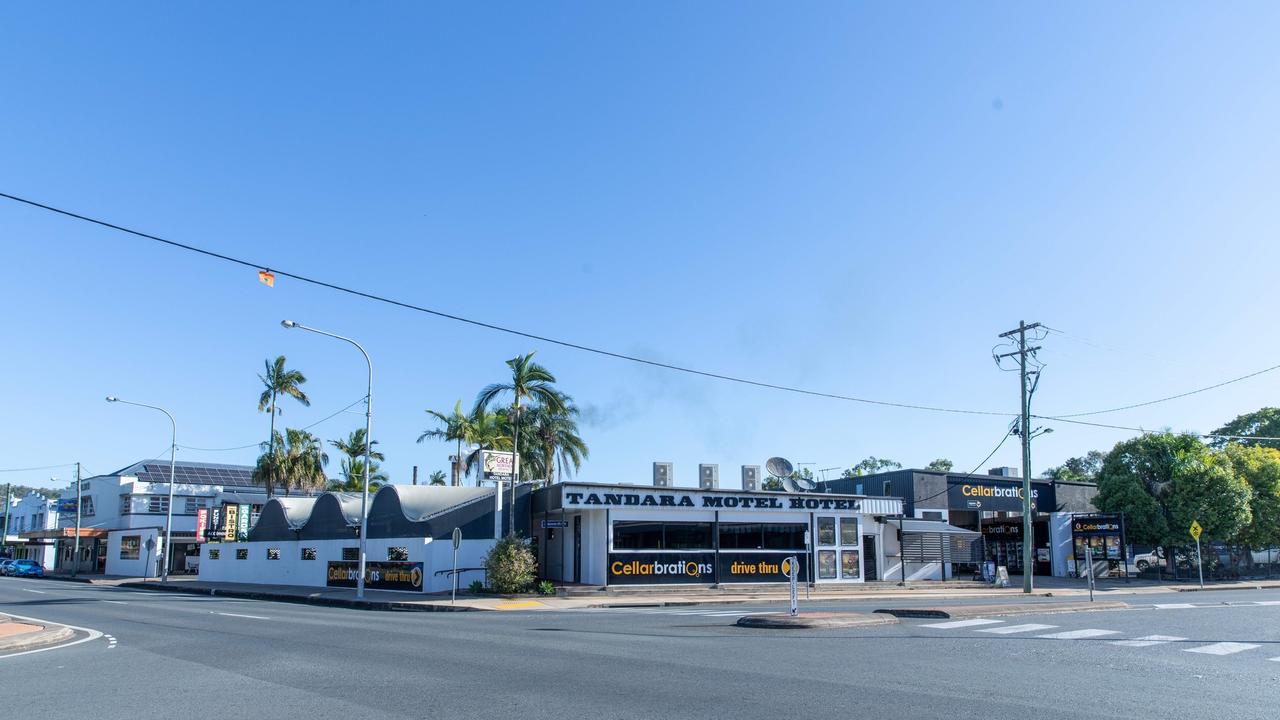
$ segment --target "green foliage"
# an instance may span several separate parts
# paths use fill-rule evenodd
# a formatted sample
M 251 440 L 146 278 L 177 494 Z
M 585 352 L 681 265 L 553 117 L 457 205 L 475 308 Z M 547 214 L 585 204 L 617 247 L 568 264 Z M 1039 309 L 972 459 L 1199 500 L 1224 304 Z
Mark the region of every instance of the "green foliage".
M 539 582 L 538 581 L 536 589 L 539 595 L 548 596 L 554 595 L 556 591 L 554 584 L 551 581 L 543 580 Z
M 1187 531 L 1193 519 L 1203 525 L 1206 539 L 1232 540 L 1250 521 L 1249 486 L 1234 472 L 1230 462 L 1214 453 L 1194 435 L 1165 433 L 1146 435 L 1118 443 L 1105 457 L 1097 477 L 1099 493 L 1093 502 L 1100 511 L 1125 513 L 1128 537 L 1132 542 L 1168 546 L 1185 545 L 1190 539 Z
M 769 474 L 763 482 L 761 488 L 766 491 L 780 491 L 784 490 L 782 479 Z
M 1280 451 L 1268 447 L 1244 445 L 1233 443 L 1225 447 L 1224 453 L 1237 475 L 1247 483 L 1250 491 L 1250 507 L 1253 520 L 1240 532 L 1239 541 L 1253 549 L 1280 544 Z
M 21 499 L 33 493 L 38 494 L 50 500 L 56 499 L 62 494 L 61 490 L 45 488 L 39 488 L 17 484 L 13 484 L 8 486 L 12 499 Z M 0 508 L 0 523 L 2 523 L 3 514 L 3 510 Z M 74 496 L 74 481 L 70 484 L 73 489 L 72 493 Z M 4 497 L 1 492 L 0 497 Z
M 364 482 L 364 457 L 366 450 L 366 435 L 364 427 L 352 431 L 346 439 L 330 440 L 330 445 L 342 452 L 345 457 L 341 460 L 340 467 L 341 479 L 330 484 L 330 490 L 362 491 Z M 389 482 L 389 476 L 379 467 L 378 463 L 385 460 L 384 454 L 374 449 L 378 443 L 375 439 L 370 446 L 370 457 L 372 461 L 369 471 L 369 485 L 371 490 Z
M 784 478 L 777 477 L 769 473 L 762 484 L 762 489 L 780 491 L 785 489 L 783 482 Z M 793 480 L 802 480 L 813 481 L 814 477 L 813 472 L 806 467 L 798 471 L 793 471 L 788 477 Z
M 483 565 L 486 570 L 490 586 L 497 592 L 503 594 L 510 594 L 524 591 L 533 583 L 536 565 L 536 561 L 527 541 L 514 534 L 509 534 L 498 541 L 483 558 Z
M 292 397 L 304 406 L 310 406 L 310 399 L 300 387 L 306 383 L 306 378 L 300 371 L 287 369 L 285 356 L 280 355 L 274 361 L 264 360 L 265 373 L 258 376 L 264 387 L 259 399 L 258 412 L 269 411 L 271 416 L 269 439 L 264 445 L 264 454 L 269 456 L 266 464 L 260 463 L 261 472 L 258 476 L 258 481 L 264 484 L 268 496 L 273 495 L 275 485 L 284 481 L 281 467 L 270 459 L 275 456 L 274 442 L 279 436 L 275 429 L 275 417 L 284 411 L 278 407 L 277 399 L 283 396 Z
M 1216 435 L 1271 437 L 1280 437 L 1280 408 L 1264 407 L 1257 411 L 1241 415 L 1212 432 Z M 1211 442 L 1215 447 L 1222 448 L 1232 441 L 1247 446 L 1258 446 L 1280 449 L 1280 441 L 1270 440 L 1230 440 L 1226 438 L 1216 438 Z
M 542 478 L 546 485 L 554 482 L 557 469 L 562 476 L 568 476 L 579 470 L 583 461 L 589 457 L 589 449 L 580 436 L 577 423 L 579 411 L 567 394 L 559 393 L 561 405 L 557 408 L 539 401 L 525 411 L 522 417 L 520 442 L 522 475 L 529 479 Z
M 1060 481 L 1092 483 L 1096 482 L 1097 476 L 1102 467 L 1106 455 L 1100 451 L 1094 450 L 1088 452 L 1085 456 L 1073 457 L 1066 460 L 1062 465 L 1050 468 L 1044 473 L 1044 477 Z
M 435 470 L 429 476 L 429 485 L 438 486 L 444 486 L 447 482 L 447 478 L 444 472 L 439 470 Z
M 328 457 L 323 451 L 323 446 L 319 438 L 304 430 L 287 428 L 283 436 L 276 431 L 272 441 L 261 444 L 262 453 L 257 460 L 253 473 L 255 481 L 273 487 L 282 486 L 287 496 L 294 489 L 308 492 L 324 489 L 328 481 L 324 469 L 328 462 Z
M 902 468 L 902 464 L 890 459 L 877 458 L 873 456 L 869 456 L 855 465 L 851 468 L 845 470 L 842 474 L 842 478 L 850 478 Z
M 468 587 L 469 592 L 474 595 L 482 594 L 485 590 L 484 582 L 478 580 L 472 580 Z
M 929 470 L 945 472 L 949 472 L 953 469 L 954 465 L 951 460 L 944 458 L 939 458 L 930 462 L 925 469 Z

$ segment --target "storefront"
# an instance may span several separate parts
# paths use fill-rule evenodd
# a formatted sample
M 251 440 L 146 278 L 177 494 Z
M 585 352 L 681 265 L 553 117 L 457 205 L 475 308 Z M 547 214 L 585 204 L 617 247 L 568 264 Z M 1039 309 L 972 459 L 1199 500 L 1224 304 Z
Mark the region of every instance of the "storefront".
M 818 583 L 860 582 L 867 578 L 867 565 L 884 567 L 881 551 L 885 517 L 900 517 L 902 504 L 897 499 L 816 493 L 794 493 L 575 483 L 563 483 L 533 494 L 533 533 L 537 541 L 539 574 L 555 581 L 595 585 L 716 584 L 786 582 L 782 561 L 791 556 L 798 557 L 800 580 Z

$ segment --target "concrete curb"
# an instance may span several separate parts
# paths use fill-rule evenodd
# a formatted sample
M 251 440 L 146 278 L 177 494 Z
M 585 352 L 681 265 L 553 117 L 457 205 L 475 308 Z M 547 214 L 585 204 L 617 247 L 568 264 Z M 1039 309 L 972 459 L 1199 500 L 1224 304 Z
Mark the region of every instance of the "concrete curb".
M 1198 586 L 1182 588 L 1176 588 L 1176 592 L 1196 592 L 1252 590 L 1277 589 L 1280 585 L 1274 584 L 1265 585 L 1259 584 L 1257 585 L 1248 585 L 1216 586 L 1206 585 L 1203 589 Z
M 136 589 L 258 600 L 376 611 L 421 612 L 454 612 L 487 611 L 491 609 L 470 606 L 429 603 L 350 599 L 329 597 L 317 595 L 299 595 L 258 591 L 246 591 L 211 588 L 183 587 L 179 584 L 166 584 L 147 582 L 125 582 L 118 586 Z
M 41 648 L 47 646 L 56 644 L 72 638 L 75 633 L 71 628 L 60 625 L 42 626 L 41 630 L 0 638 L 0 654 L 7 654 Z M 0 622 L 7 621 L 8 617 L 0 615 Z
M 888 615 L 875 615 L 860 613 L 804 613 L 794 616 L 786 614 L 752 615 L 743 616 L 736 621 L 735 626 L 764 629 L 834 629 L 899 624 L 898 618 Z
M 999 605 L 945 606 L 909 608 L 896 608 L 876 609 L 875 613 L 886 614 L 896 617 L 925 618 L 935 619 L 1063 613 L 1118 609 L 1126 609 L 1130 607 L 1127 603 L 1116 601 L 1097 601 L 1093 602 L 1033 603 Z

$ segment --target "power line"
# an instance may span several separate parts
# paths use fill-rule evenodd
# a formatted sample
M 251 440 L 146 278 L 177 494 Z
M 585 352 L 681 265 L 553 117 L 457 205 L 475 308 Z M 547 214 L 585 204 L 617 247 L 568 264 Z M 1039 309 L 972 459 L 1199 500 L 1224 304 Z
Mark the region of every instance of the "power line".
M 975 467 L 968 475 L 975 475 L 981 467 L 987 463 L 1000 449 L 1007 440 L 1012 434 L 1012 422 L 1011 425 L 1005 432 L 1000 441 L 990 453 L 981 461 Z M 913 500 L 914 504 L 927 501 L 945 494 L 949 491 L 949 487 L 928 497 Z
M 1124 426 L 1069 419 L 1065 417 L 1059 417 L 1039 415 L 1032 415 L 1031 417 L 1044 420 L 1063 422 L 1094 427 L 1132 431 L 1147 434 L 1158 432 L 1139 427 Z M 1280 441 L 1280 437 L 1249 436 L 1188 432 L 1187 434 L 1194 435 L 1198 437 L 1233 440 L 1275 440 Z
M 25 472 L 60 468 L 74 466 L 75 462 L 67 463 L 33 467 L 0 469 L 0 473 Z
M 1152 405 L 1186 397 L 1222 387 L 1280 369 L 1279 364 L 1235 378 L 1204 387 L 1170 396 L 1144 402 L 1138 403 L 1102 410 L 1056 415 L 1054 419 L 1082 417 L 1110 413 Z
M 246 449 L 258 447 L 262 443 L 256 442 L 249 444 L 240 446 L 224 448 L 204 448 L 182 445 L 178 445 L 179 448 L 183 449 L 207 452 L 220 452 Z M 304 430 L 308 430 L 317 426 L 347 411 L 356 405 L 365 402 L 366 398 L 363 397 L 316 422 L 299 429 Z
M 275 274 L 305 283 L 362 298 L 474 326 L 593 354 L 674 371 L 745 385 L 817 397 L 873 405 L 943 413 L 1008 417 L 1011 413 L 939 407 L 879 400 L 813 390 L 754 380 L 686 367 L 566 341 L 436 310 L 372 293 L 277 269 L 268 264 L 249 261 L 171 240 L 6 193 L 0 192 L 1 197 L 64 216 L 255 270 L 269 270 Z

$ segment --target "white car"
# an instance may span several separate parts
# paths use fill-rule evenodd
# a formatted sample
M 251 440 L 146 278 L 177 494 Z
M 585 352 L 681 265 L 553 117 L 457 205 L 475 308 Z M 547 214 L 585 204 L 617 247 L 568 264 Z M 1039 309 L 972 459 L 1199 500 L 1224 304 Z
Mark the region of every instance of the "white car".
M 1138 572 L 1143 572 L 1150 568 L 1163 566 L 1165 563 L 1165 558 L 1160 550 L 1154 550 L 1147 553 L 1136 554 L 1132 559 L 1131 562 Z

